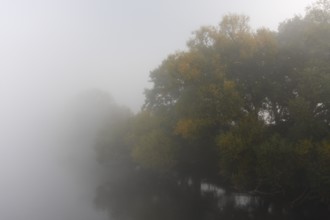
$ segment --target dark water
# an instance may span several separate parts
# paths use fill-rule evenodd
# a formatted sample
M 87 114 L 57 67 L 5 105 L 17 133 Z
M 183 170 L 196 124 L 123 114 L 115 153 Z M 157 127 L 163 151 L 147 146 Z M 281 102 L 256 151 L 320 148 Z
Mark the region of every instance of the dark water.
M 291 208 L 286 204 L 280 202 L 268 201 L 266 199 L 242 193 L 232 192 L 203 182 L 199 191 L 194 188 L 191 180 L 183 181 L 177 181 L 145 174 L 133 174 L 127 175 L 118 173 L 112 179 L 98 188 L 95 203 L 97 207 L 107 213 L 110 220 L 180 220 L 184 219 L 195 220 L 213 220 L 217 219 L 228 220 L 242 220 L 246 219 L 257 220 L 289 220 L 330 219 L 330 214 L 326 208 L 318 204 L 309 204 L 308 206 L 296 208 Z

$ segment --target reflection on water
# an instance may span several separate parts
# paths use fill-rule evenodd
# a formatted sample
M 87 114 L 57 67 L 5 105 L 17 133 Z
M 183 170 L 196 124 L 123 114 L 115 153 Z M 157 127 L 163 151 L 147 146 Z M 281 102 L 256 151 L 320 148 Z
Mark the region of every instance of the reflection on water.
M 268 202 L 264 199 L 246 194 L 231 192 L 207 183 L 202 183 L 199 191 L 194 190 L 189 182 L 175 181 L 170 178 L 158 177 L 152 174 L 143 173 L 141 170 L 128 173 L 119 175 L 113 177 L 105 184 L 98 188 L 95 203 L 97 207 L 107 212 L 110 220 L 180 220 L 184 219 L 195 220 L 213 220 L 217 219 L 230 220 L 241 220 L 245 219 L 258 220 L 275 220 L 328 219 L 329 213 L 318 206 L 317 210 L 310 207 L 307 209 L 293 210 L 280 203 Z

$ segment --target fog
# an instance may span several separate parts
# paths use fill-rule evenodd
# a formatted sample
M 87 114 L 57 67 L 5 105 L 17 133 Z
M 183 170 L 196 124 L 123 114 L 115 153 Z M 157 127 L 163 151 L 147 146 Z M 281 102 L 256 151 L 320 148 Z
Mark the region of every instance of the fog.
M 303 12 L 305 7 L 311 3 L 307 0 L 277 1 L 247 1 L 237 0 L 228 2 L 211 0 L 203 1 L 151 1 L 145 0 L 137 2 L 133 1 L 102 0 L 92 1 L 78 1 L 74 0 L 66 1 L 44 1 L 2 0 L 0 11 L 0 26 L 1 30 L 0 41 L 1 91 L 8 93 L 7 88 L 13 93 L 22 93 L 33 89 L 37 92 L 50 90 L 57 93 L 69 94 L 85 88 L 94 87 L 100 88 L 110 92 L 121 103 L 137 111 L 143 102 L 143 89 L 148 86 L 148 76 L 150 71 L 158 66 L 167 55 L 177 50 L 184 49 L 186 41 L 190 38 L 191 32 L 203 25 L 216 25 L 224 14 L 231 12 L 242 13 L 251 16 L 251 23 L 253 27 L 265 26 L 273 29 L 277 28 L 278 23 L 289 17 Z
M 98 177 L 97 173 L 102 171 L 95 159 L 93 149 L 95 133 L 91 132 L 87 135 L 79 135 L 79 132 L 92 131 L 97 125 L 77 122 L 83 118 L 75 119 L 75 98 L 85 91 L 91 89 L 100 89 L 110 94 L 117 103 L 127 106 L 134 112 L 138 112 L 144 101 L 143 90 L 149 86 L 149 72 L 158 66 L 167 55 L 178 50 L 184 50 L 186 42 L 191 37 L 191 32 L 203 25 L 216 25 L 224 14 L 231 12 L 242 13 L 250 16 L 252 27 L 266 26 L 275 30 L 279 22 L 296 14 L 303 13 L 305 7 L 310 4 L 310 0 L 275 1 L 247 0 L 223 1 L 210 0 L 202 1 L 170 1 L 68 0 L 29 0 L 0 0 L 0 147 L 0 220 L 20 220 L 27 219 L 42 220 L 109 219 L 105 213 L 95 210 L 93 203 Z

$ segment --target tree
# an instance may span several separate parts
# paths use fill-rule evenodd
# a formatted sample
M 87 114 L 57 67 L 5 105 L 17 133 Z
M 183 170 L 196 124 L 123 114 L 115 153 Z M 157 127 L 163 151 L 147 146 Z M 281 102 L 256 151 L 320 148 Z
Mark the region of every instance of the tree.
M 136 115 L 125 129 L 114 136 L 125 141 L 124 147 L 119 141 L 114 143 L 115 149 L 128 149 L 125 154 L 131 161 L 146 169 L 164 176 L 168 175 L 183 180 L 192 179 L 193 184 L 199 191 L 201 179 L 210 183 L 226 182 L 237 189 L 281 197 L 295 205 L 313 197 L 324 201 L 329 200 L 330 193 L 326 188 L 330 186 L 330 174 L 327 168 L 330 157 L 328 151 L 330 140 L 330 71 L 329 56 L 330 42 L 329 1 L 319 1 L 306 11 L 306 16 L 297 16 L 282 23 L 277 32 L 263 28 L 255 31 L 248 25 L 249 17 L 233 14 L 224 16 L 219 25 L 199 28 L 188 42 L 188 50 L 169 55 L 150 75 L 153 86 L 145 92 L 146 100 L 143 111 Z
M 188 43 L 188 51 L 177 53 L 168 57 L 161 66 L 151 73 L 151 79 L 154 84 L 152 88 L 146 91 L 146 109 L 156 115 L 163 115 L 170 119 L 167 126 L 181 140 L 178 161 L 184 160 L 179 167 L 186 167 L 182 171 L 196 178 L 213 179 L 219 172 L 211 168 L 220 165 L 220 177 L 243 189 L 262 189 L 268 193 L 281 192 L 292 198 L 311 186 L 307 184 L 300 187 L 300 182 L 307 179 L 312 169 L 310 156 L 316 147 L 305 146 L 325 146 L 320 143 L 329 137 L 329 79 L 327 59 L 330 34 L 330 27 L 327 18 L 327 2 L 319 2 L 308 10 L 305 17 L 296 17 L 281 24 L 278 32 L 261 29 L 254 31 L 248 26 L 248 17 L 237 15 L 226 15 L 217 27 L 202 27 Z M 214 158 L 214 153 L 220 157 Z M 285 167 L 293 167 L 289 170 Z

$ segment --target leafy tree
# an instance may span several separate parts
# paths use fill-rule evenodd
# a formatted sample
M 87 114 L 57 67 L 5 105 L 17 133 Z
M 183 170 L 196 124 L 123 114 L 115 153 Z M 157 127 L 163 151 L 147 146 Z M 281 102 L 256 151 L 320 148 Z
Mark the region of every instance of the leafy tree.
M 286 198 L 293 206 L 313 197 L 329 202 L 330 172 L 329 168 L 330 102 L 330 19 L 329 1 L 321 0 L 308 8 L 304 16 L 298 16 L 281 23 L 277 32 L 271 31 L 265 28 L 254 30 L 248 24 L 249 18 L 243 15 L 232 14 L 224 16 L 219 25 L 199 28 L 187 44 L 189 49 L 168 56 L 150 75 L 153 86 L 145 92 L 146 100 L 143 110 L 129 121 L 121 120 L 110 137 L 111 141 L 105 149 L 115 156 L 117 150 L 126 149 L 124 155 L 132 162 L 161 175 L 175 174 L 176 178 L 192 180 L 198 190 L 202 179 L 210 182 L 225 181 L 237 189 Z

